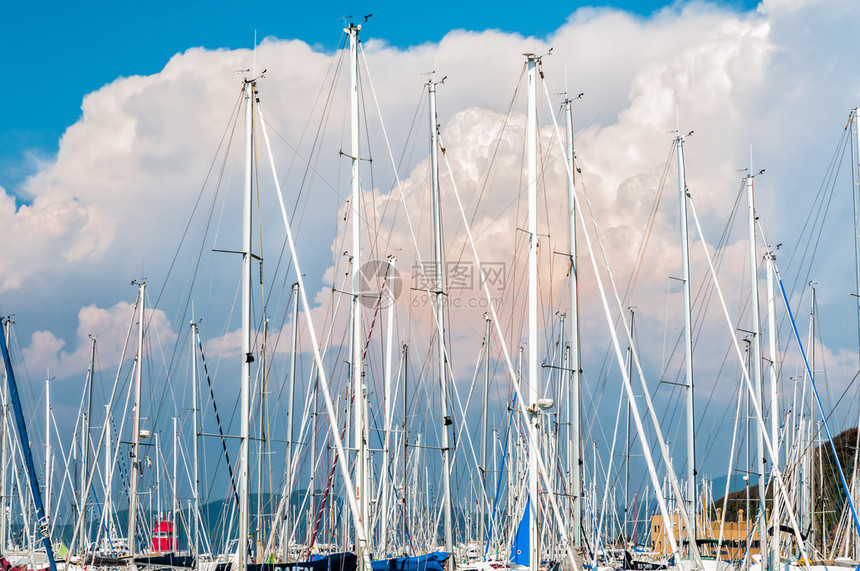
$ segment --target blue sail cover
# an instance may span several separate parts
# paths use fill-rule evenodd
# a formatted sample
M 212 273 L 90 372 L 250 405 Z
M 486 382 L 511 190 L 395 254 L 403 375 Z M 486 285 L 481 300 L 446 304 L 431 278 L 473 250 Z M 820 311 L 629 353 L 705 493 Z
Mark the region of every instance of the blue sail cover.
M 354 553 L 338 553 L 329 555 L 317 560 L 308 562 L 282 563 L 262 563 L 258 564 L 252 563 L 247 564 L 247 571 L 356 571 L 357 567 L 357 559 Z M 230 571 L 232 567 L 231 563 L 218 564 L 217 571 Z
M 371 563 L 373 571 L 445 571 L 445 565 L 450 554 L 446 552 L 433 552 L 424 555 L 391 559 L 376 560 Z
M 518 565 L 530 566 L 530 538 L 529 536 L 530 500 L 527 500 L 525 508 L 514 538 L 511 550 L 510 558 L 510 562 Z

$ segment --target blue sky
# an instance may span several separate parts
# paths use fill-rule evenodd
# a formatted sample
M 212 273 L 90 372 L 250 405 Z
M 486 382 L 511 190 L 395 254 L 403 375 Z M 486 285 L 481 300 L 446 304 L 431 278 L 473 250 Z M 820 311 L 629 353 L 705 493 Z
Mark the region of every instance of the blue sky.
M 220 1 L 158 2 L 13 2 L 6 5 L 0 31 L 0 52 L 7 78 L 0 99 L 0 185 L 13 193 L 21 180 L 36 169 L 33 160 L 53 157 L 64 130 L 79 118 L 82 97 L 119 77 L 159 72 L 171 56 L 192 47 L 237 48 L 252 46 L 255 30 L 259 39 L 269 35 L 284 39 L 297 38 L 332 50 L 340 37 L 338 18 L 373 13 L 373 25 L 364 38 L 381 38 L 400 48 L 439 40 L 451 29 L 481 30 L 491 28 L 542 38 L 557 29 L 577 8 L 584 6 L 614 6 L 646 17 L 672 3 L 659 0 L 617 0 L 613 2 L 543 2 L 527 8 L 523 3 L 509 0 L 494 2 L 462 2 L 447 0 L 423 3 L 380 1 L 361 3 L 348 1 L 313 3 L 262 1 L 242 5 Z M 756 0 L 722 0 L 710 3 L 739 10 L 755 9 Z

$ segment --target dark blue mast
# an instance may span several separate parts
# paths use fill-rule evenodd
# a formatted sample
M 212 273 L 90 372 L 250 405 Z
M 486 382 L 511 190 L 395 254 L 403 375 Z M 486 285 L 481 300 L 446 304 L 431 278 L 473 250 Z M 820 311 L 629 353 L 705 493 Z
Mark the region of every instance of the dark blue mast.
M 16 382 L 7 346 L 6 337 L 4 327 L 0 326 L 0 347 L 5 365 L 9 388 L 9 396 L 14 412 L 18 436 L 27 470 L 29 481 L 43 542 L 51 571 L 56 571 L 56 564 L 49 535 L 49 526 L 46 518 L 38 480 L 32 455 L 29 444 L 29 440 Z

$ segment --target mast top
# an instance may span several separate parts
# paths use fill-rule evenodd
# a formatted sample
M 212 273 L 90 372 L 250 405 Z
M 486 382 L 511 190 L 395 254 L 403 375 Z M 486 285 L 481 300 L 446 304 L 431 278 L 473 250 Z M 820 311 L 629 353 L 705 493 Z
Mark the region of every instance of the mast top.
M 552 54 L 553 49 L 552 47 L 544 54 L 539 56 L 533 52 L 523 52 L 522 55 L 526 57 L 527 60 L 534 60 L 540 62 L 544 56 L 548 56 Z
M 426 72 L 423 74 L 428 76 L 428 79 L 425 85 L 427 85 L 430 89 L 437 85 L 444 84 L 447 78 L 447 75 L 442 77 L 442 79 L 434 82 L 434 77 L 436 73 L 437 73 L 435 69 L 429 72 Z
M 571 103 L 584 97 L 585 93 L 584 92 L 580 92 L 577 96 L 573 97 L 567 97 L 566 96 L 562 103 L 568 104 L 566 103 Z M 563 95 L 567 96 L 567 91 L 564 92 L 556 95 Z
M 343 31 L 350 34 L 356 34 L 361 30 L 362 24 L 368 21 L 368 19 L 374 15 L 371 13 L 363 16 L 363 21 L 359 24 L 355 24 L 352 22 L 348 22 L 347 27 Z M 345 23 L 353 17 L 350 15 L 342 18 Z
M 261 79 L 265 78 L 265 74 L 267 71 L 267 69 L 265 69 L 257 75 L 251 78 L 246 78 L 243 80 L 244 84 L 251 84 L 252 86 L 256 85 L 256 82 L 260 79 Z

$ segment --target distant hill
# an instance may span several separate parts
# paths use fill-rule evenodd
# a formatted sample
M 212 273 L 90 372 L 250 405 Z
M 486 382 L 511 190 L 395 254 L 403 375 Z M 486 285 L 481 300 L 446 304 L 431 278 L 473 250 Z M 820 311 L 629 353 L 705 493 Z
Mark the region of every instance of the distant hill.
M 826 442 L 816 447 L 814 455 L 814 476 L 812 480 L 812 493 L 816 522 L 813 532 L 816 537 L 820 535 L 822 517 L 824 522 L 825 533 L 831 538 L 845 505 L 845 495 L 829 443 Z M 850 428 L 834 437 L 834 445 L 849 485 L 851 480 L 858 435 L 858 428 Z M 747 511 L 745 486 L 729 494 L 726 510 L 726 521 L 737 521 L 739 510 Z M 750 513 L 758 513 L 758 484 L 750 487 Z M 716 510 L 723 507 L 723 497 L 711 504 L 712 517 L 716 517 Z M 725 489 L 725 478 L 721 478 L 721 484 L 714 483 L 714 494 Z M 772 486 L 768 486 L 765 497 L 769 500 L 772 496 Z M 824 476 L 822 488 L 819 467 Z M 800 530 L 805 534 L 808 530 Z
M 745 489 L 747 483 L 744 479 L 742 474 L 736 474 L 732 476 L 729 493 L 737 492 Z M 724 493 L 726 484 L 728 478 L 725 475 L 711 480 L 713 493 L 716 495 Z M 754 487 L 758 481 L 758 475 L 750 475 L 750 482 Z

